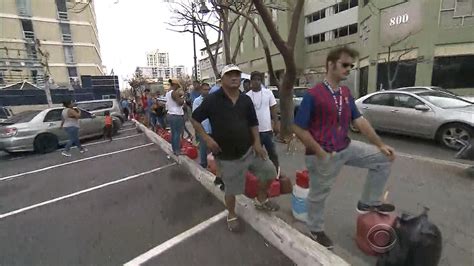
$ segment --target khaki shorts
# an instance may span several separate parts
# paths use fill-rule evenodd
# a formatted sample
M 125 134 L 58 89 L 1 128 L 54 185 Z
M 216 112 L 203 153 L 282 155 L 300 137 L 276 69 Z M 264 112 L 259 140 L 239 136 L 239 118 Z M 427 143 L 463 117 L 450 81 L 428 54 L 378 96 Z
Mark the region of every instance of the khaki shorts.
M 275 167 L 269 159 L 264 160 L 259 157 L 255 156 L 253 149 L 251 147 L 246 154 L 240 158 L 235 160 L 222 160 L 216 159 L 216 162 L 220 171 L 222 179 L 225 185 L 225 195 L 239 195 L 245 192 L 246 171 L 250 171 L 261 181 L 271 180 L 275 178 L 277 174 Z

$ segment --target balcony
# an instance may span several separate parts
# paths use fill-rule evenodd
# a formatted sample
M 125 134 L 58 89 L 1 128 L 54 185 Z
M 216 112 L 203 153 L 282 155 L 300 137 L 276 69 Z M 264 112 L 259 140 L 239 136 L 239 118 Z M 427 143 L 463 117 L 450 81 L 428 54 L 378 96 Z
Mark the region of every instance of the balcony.
M 63 42 L 72 43 L 72 38 L 71 34 L 62 34 L 62 36 Z
M 34 40 L 35 38 L 34 32 L 32 31 L 23 31 L 24 35 L 24 39 L 30 40 Z
M 68 20 L 68 13 L 63 11 L 58 11 L 58 19 L 61 20 Z

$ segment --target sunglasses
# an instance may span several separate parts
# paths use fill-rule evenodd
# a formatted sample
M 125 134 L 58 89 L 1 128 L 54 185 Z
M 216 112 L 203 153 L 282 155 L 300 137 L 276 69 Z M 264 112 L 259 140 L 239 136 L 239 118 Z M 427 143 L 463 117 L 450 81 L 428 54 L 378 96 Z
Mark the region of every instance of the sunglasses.
M 344 67 L 342 68 L 348 68 L 352 69 L 356 66 L 354 64 L 346 63 L 342 63 L 340 64 Z

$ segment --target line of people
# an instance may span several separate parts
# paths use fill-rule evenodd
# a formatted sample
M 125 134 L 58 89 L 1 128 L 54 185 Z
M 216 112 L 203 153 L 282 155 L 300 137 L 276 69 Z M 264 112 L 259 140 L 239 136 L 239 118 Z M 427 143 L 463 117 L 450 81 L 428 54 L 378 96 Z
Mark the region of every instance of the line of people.
M 348 165 L 368 169 L 367 179 L 360 199 L 355 208 L 360 214 L 375 210 L 384 213 L 393 212 L 395 208 L 392 204 L 384 203 L 381 197 L 390 174 L 391 164 L 395 157 L 394 149 L 386 145 L 375 132 L 367 120 L 363 118 L 357 109 L 349 88 L 340 84 L 349 76 L 355 59 L 358 55 L 357 51 L 346 47 L 340 47 L 329 52 L 326 62 L 327 73 L 325 79 L 307 91 L 303 99 L 294 121 L 293 131 L 306 147 L 305 160 L 310 177 L 310 191 L 308 197 L 308 225 L 313 239 L 329 249 L 333 248 L 333 242 L 324 232 L 324 217 L 325 203 L 336 177 L 344 165 Z M 263 74 L 258 72 L 252 72 L 249 81 L 244 82 L 244 91 L 240 91 L 241 83 L 241 70 L 236 65 L 226 65 L 221 72 L 221 82 L 211 87 L 206 83 L 195 83 L 191 94 L 192 116 L 191 122 L 195 130 L 200 151 L 200 165 L 206 167 L 208 150 L 214 155 L 217 165 L 216 183 L 222 186 L 225 192 L 225 201 L 228 212 L 227 223 L 229 230 L 233 232 L 239 231 L 240 223 L 235 211 L 235 196 L 245 192 L 245 175 L 248 170 L 260 179 L 259 190 L 255 203 L 255 208 L 266 211 L 276 211 L 280 206 L 268 199 L 266 190 L 279 171 L 279 161 L 273 138 L 274 134 L 279 132 L 280 127 L 276 108 L 277 104 L 272 92 L 262 86 Z M 175 83 L 166 95 L 166 107 L 171 128 L 173 152 L 180 154 L 179 140 L 183 130 L 186 93 Z M 348 136 L 349 126 L 351 121 L 373 145 L 350 140 Z

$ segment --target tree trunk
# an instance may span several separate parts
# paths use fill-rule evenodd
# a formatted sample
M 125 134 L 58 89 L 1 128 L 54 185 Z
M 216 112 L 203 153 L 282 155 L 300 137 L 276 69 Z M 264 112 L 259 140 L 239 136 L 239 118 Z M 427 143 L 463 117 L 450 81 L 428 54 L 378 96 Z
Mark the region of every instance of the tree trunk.
M 225 65 L 230 64 L 232 60 L 231 61 L 230 41 L 230 31 L 228 17 L 228 10 L 224 9 L 221 14 L 223 16 L 221 17 L 223 28 L 222 30 L 223 38 L 224 53 L 225 59 Z

